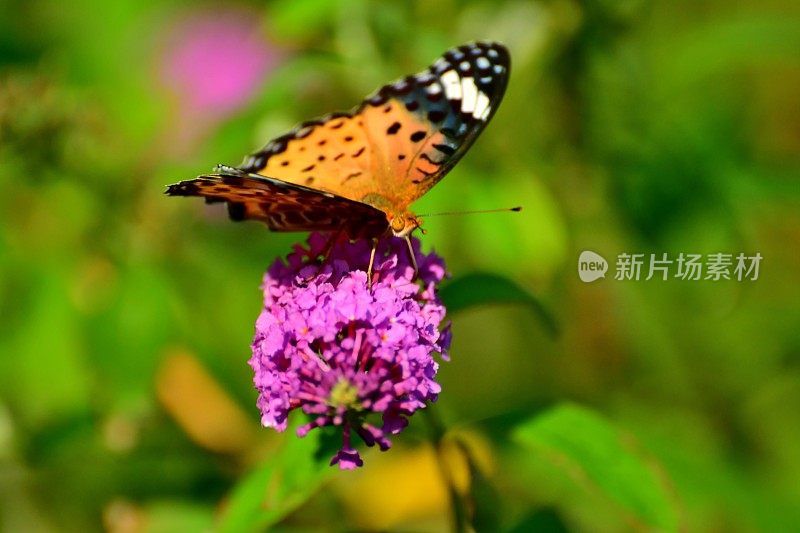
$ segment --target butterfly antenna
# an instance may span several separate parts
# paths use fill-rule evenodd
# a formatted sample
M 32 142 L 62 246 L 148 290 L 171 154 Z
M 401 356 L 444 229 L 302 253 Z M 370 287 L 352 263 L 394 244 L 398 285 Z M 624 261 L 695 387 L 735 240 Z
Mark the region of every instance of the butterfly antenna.
M 448 215 L 455 215 L 478 214 L 501 212 L 518 212 L 522 210 L 522 206 L 515 206 L 517 207 L 506 208 L 502 208 L 483 210 L 459 211 L 445 212 L 441 212 L 428 214 L 418 215 L 420 217 L 426 217 Z

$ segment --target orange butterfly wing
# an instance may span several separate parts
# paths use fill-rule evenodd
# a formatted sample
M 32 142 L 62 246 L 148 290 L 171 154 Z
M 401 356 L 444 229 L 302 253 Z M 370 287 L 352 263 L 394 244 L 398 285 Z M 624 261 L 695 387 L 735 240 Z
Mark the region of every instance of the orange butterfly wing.
M 481 132 L 501 101 L 507 84 L 510 62 L 507 50 L 498 43 L 473 43 L 449 50 L 425 71 L 384 86 L 349 113 L 337 113 L 301 124 L 291 132 L 271 141 L 261 150 L 246 158 L 240 169 L 229 169 L 221 175 L 205 176 L 178 185 L 207 181 L 195 187 L 167 189 L 169 194 L 192 194 L 228 201 L 231 214 L 268 221 L 271 229 L 285 229 L 274 224 L 272 213 L 285 213 L 298 209 L 297 198 L 319 210 L 331 211 L 324 224 L 314 227 L 312 223 L 302 224 L 303 229 L 329 229 L 331 217 L 342 217 L 340 226 L 352 228 L 369 214 L 368 229 L 350 236 L 372 234 L 382 223 L 385 231 L 393 215 L 405 212 L 408 206 L 438 182 L 459 160 Z M 249 176 L 243 183 L 249 191 L 259 187 L 272 190 L 271 195 L 255 203 L 229 183 L 225 191 L 207 183 L 237 174 Z M 348 221 L 348 201 L 373 208 L 356 211 L 358 222 Z M 291 202 L 277 192 L 276 183 L 283 183 L 282 191 L 291 190 Z M 258 184 L 259 175 L 271 185 Z M 244 209 L 231 204 L 245 204 Z M 311 200 L 316 191 L 319 197 Z
M 242 166 L 242 170 L 333 193 L 358 201 L 373 183 L 373 167 L 374 147 L 363 126 L 363 117 L 349 113 L 335 113 L 318 120 L 304 122 L 289 133 L 269 142 L 263 150 L 249 157 Z

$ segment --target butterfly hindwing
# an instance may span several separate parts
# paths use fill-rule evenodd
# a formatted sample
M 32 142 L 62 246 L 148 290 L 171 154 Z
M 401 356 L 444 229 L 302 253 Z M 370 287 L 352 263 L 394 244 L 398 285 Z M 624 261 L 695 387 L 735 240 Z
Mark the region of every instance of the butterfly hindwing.
M 203 176 L 168 186 L 167 194 L 178 196 L 201 196 L 212 202 L 222 201 L 227 202 L 230 217 L 234 220 L 253 219 L 265 222 L 272 231 L 326 231 L 343 230 L 353 236 L 374 237 L 383 232 L 386 226 L 385 214 L 371 206 L 335 195 L 275 179 L 241 173 L 222 173 Z

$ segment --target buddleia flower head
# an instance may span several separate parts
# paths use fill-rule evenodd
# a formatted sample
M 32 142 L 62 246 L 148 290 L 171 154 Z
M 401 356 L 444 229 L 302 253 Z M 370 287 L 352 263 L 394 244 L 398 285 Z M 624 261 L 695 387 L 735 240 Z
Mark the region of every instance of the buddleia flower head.
M 310 419 L 296 433 L 302 437 L 315 428 L 326 426 L 341 427 L 343 446 L 330 462 L 345 470 L 364 464 L 352 441 L 353 432 L 369 446 L 378 445 L 384 452 L 392 445 L 389 436 L 397 434 L 406 427 L 410 415 L 436 400 L 441 388 L 435 380 L 438 368 L 434 355 L 446 359 L 450 340 L 449 324 L 443 325 L 445 310 L 435 291 L 446 272 L 442 259 L 433 253 L 421 254 L 418 240 L 412 240 L 418 268 L 416 275 L 406 243 L 400 238 L 385 239 L 378 245 L 372 285 L 366 279 L 372 243 L 365 241 L 337 241 L 323 259 L 328 238 L 316 233 L 309 237 L 307 246 L 296 245 L 285 261 L 276 260 L 263 278 L 264 306 L 257 320 L 250 364 L 254 370 L 263 425 L 281 431 L 286 430 L 289 411 L 300 408 Z

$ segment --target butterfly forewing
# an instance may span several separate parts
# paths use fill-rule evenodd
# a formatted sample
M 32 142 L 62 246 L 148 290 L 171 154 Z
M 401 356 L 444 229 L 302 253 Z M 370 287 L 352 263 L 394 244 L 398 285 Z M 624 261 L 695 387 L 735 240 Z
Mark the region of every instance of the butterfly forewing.
M 360 177 L 371 176 L 371 165 L 372 145 L 363 128 L 363 118 L 347 113 L 335 113 L 323 119 L 305 122 L 288 134 L 273 140 L 261 151 L 247 158 L 241 170 L 256 173 L 324 191 L 332 192 L 357 201 L 364 192 L 358 186 L 365 187 L 370 182 Z
M 388 173 L 380 178 L 384 191 L 398 199 L 397 211 L 401 211 L 437 183 L 461 158 L 487 124 L 502 99 L 507 83 L 510 65 L 508 52 L 503 46 L 495 43 L 475 43 L 451 49 L 426 70 L 416 75 L 407 77 L 385 86 L 365 101 L 361 113 L 369 117 L 368 123 L 370 137 L 381 138 L 382 155 L 376 157 L 387 162 Z

